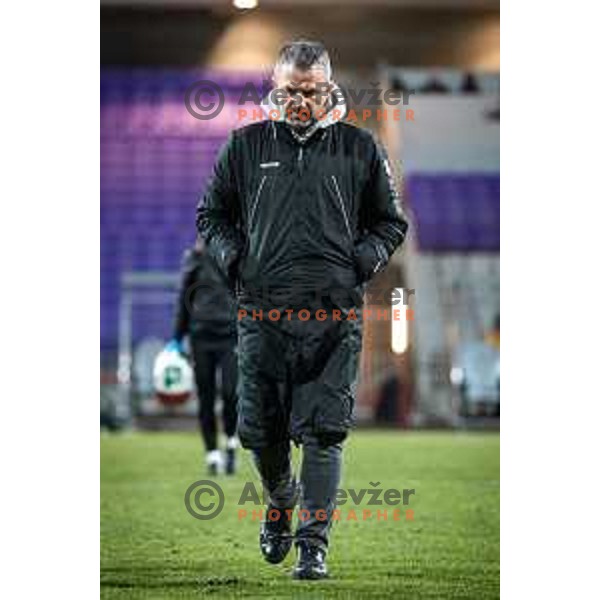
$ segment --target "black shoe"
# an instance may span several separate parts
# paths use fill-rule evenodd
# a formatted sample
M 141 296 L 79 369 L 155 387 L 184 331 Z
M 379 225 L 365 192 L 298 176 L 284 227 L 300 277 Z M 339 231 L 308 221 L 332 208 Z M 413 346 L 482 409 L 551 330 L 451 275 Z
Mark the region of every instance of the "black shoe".
M 234 449 L 227 449 L 226 454 L 225 471 L 227 475 L 231 475 L 235 474 L 236 468 L 236 454 Z
M 325 560 L 326 554 L 324 549 L 307 541 L 299 541 L 297 544 L 298 555 L 297 562 L 292 574 L 294 579 L 303 580 L 314 580 L 323 579 L 328 577 L 328 572 Z
M 267 519 L 261 522 L 261 527 L 259 537 L 259 543 L 262 554 L 266 561 L 272 564 L 277 564 L 283 561 L 291 549 L 293 538 L 291 531 L 291 520 L 285 510 L 276 509 L 269 503 L 267 512 Z M 278 510 L 280 515 L 278 520 L 269 520 L 268 515 L 273 510 Z

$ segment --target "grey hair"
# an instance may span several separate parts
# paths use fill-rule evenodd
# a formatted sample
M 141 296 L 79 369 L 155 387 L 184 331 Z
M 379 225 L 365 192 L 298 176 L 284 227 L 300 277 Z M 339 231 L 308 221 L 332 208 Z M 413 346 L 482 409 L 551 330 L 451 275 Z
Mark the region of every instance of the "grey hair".
M 286 44 L 280 49 L 275 66 L 275 70 L 283 66 L 291 65 L 301 70 L 308 70 L 312 68 L 321 68 L 325 71 L 327 79 L 331 79 L 332 70 L 330 58 L 325 46 L 320 42 L 304 40 L 300 40 Z

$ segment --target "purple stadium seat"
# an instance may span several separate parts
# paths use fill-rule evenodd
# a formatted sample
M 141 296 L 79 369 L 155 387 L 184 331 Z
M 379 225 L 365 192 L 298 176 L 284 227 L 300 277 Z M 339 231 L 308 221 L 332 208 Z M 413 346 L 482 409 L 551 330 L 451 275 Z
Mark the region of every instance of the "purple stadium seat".
M 418 244 L 421 251 L 448 252 L 499 251 L 500 212 L 499 175 L 476 174 L 461 174 L 411 175 L 406 182 L 408 202 L 417 221 Z

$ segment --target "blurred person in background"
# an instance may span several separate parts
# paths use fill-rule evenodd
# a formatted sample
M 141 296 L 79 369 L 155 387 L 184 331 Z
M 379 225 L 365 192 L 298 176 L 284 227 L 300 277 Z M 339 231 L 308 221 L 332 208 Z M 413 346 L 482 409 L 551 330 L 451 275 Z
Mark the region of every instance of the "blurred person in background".
M 199 236 L 194 246 L 186 251 L 183 256 L 181 282 L 177 302 L 173 338 L 166 347 L 183 353 L 183 339 L 189 335 L 199 404 L 199 420 L 206 451 L 206 458 L 209 474 L 216 475 L 224 470 L 228 475 L 235 472 L 238 441 L 236 436 L 237 414 L 237 397 L 236 392 L 237 376 L 236 333 L 234 299 L 220 271 L 211 256 L 206 251 L 203 240 Z M 220 370 L 223 428 L 226 438 L 225 459 L 218 445 L 217 419 L 216 415 L 217 375 Z
M 264 558 L 272 564 L 283 562 L 295 538 L 298 554 L 293 576 L 298 579 L 319 579 L 327 576 L 326 557 L 336 493 L 340 481 L 342 445 L 354 420 L 354 406 L 362 330 L 360 306 L 365 283 L 384 268 L 396 248 L 404 241 L 408 225 L 399 209 L 388 160 L 369 132 L 342 121 L 346 108 L 331 77 L 331 63 L 326 49 L 319 42 L 296 41 L 281 48 L 273 76 L 276 92 L 270 94 L 269 119 L 235 130 L 220 154 L 209 187 L 198 207 L 197 226 L 224 273 L 238 290 L 239 308 L 247 312 L 248 318 L 238 318 L 240 397 L 239 437 L 243 446 L 251 450 L 269 497 L 266 520 L 262 522 L 258 541 Z M 303 448 L 299 487 L 291 470 L 291 440 Z M 291 513 L 300 492 L 300 512 L 309 518 L 299 520 L 294 537 L 291 531 Z M 283 314 L 278 321 L 266 316 L 273 308 Z M 317 309 L 328 311 L 326 320 L 315 319 Z M 310 319 L 300 321 L 299 310 L 309 310 Z M 334 309 L 343 315 L 340 321 L 332 318 Z M 264 316 L 255 320 L 253 311 Z
M 476 339 L 465 343 L 458 347 L 453 362 L 451 373 L 451 381 L 459 390 L 461 398 L 461 411 L 464 416 L 471 417 L 499 417 L 500 413 L 500 316 L 497 315 L 491 328 L 484 334 L 483 339 Z

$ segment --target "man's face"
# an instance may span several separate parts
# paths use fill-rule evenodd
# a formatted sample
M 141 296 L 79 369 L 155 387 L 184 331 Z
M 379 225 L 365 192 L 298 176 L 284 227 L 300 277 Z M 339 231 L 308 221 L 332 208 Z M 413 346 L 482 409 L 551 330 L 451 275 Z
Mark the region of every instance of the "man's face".
M 308 70 L 300 70 L 292 66 L 281 66 L 275 70 L 274 77 L 275 86 L 278 91 L 277 102 L 280 107 L 285 113 L 287 122 L 294 127 L 307 127 L 324 114 L 332 86 L 332 82 L 326 77 L 326 71 L 322 68 L 312 68 Z

